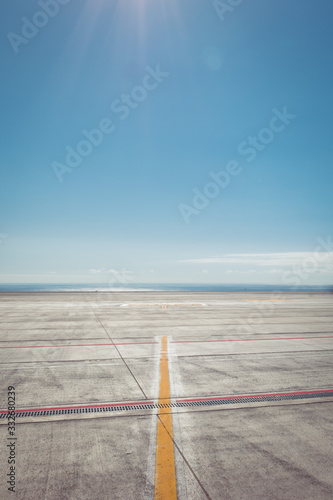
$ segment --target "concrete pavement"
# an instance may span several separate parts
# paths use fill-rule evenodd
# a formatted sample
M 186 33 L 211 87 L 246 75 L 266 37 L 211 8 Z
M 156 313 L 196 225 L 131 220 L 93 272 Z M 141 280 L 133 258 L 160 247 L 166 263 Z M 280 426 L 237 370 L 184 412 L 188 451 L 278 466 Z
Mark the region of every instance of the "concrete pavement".
M 116 293 L 75 292 L 69 293 L 0 293 L 0 338 L 1 408 L 4 413 L 7 406 L 7 386 L 16 387 L 16 465 L 15 493 L 7 491 L 8 453 L 8 431 L 5 413 L 0 414 L 0 498 L 35 499 L 198 499 L 331 499 L 333 495 L 332 452 L 332 429 L 333 391 L 332 368 L 333 330 L 333 293 L 266 292 L 128 292 Z M 173 475 L 168 463 L 173 463 L 177 494 L 165 493 Z

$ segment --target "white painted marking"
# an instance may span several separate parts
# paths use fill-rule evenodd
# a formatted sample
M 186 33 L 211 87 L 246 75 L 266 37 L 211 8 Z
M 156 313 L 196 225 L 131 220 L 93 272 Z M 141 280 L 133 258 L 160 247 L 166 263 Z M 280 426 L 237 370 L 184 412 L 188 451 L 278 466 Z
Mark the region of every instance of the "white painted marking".
M 144 495 L 145 500 L 154 500 L 155 484 L 155 469 L 156 449 L 158 408 L 155 408 L 151 416 L 151 425 L 149 445 L 146 474 L 146 483 Z M 152 377 L 151 386 L 151 392 L 153 397 L 149 399 L 158 405 L 159 391 L 159 384 L 160 362 L 160 356 L 158 355 L 155 359 L 155 365 L 153 373 L 156 375 Z M 161 337 L 155 337 L 154 340 L 160 343 L 154 345 L 159 353 L 161 349 Z
M 176 402 L 178 394 L 183 394 L 183 390 L 178 364 L 178 357 L 174 356 L 174 352 L 176 344 L 171 343 L 172 338 L 168 338 L 169 362 L 169 372 L 170 394 L 171 392 L 170 402 L 172 403 Z M 178 500 L 188 500 L 184 460 L 175 446 L 175 460 L 177 484 Z M 173 431 L 174 439 L 181 451 L 183 451 L 181 429 L 178 415 L 179 411 L 179 407 L 174 407 L 172 411 Z

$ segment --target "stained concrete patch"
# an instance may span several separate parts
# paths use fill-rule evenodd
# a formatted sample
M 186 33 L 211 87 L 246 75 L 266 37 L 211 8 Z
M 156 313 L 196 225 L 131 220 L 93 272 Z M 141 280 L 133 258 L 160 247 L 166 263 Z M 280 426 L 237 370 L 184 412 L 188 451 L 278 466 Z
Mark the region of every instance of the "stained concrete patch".
M 151 420 L 151 417 L 116 419 L 81 420 L 66 422 L 51 422 L 21 425 L 17 431 L 18 443 L 17 471 L 18 477 L 15 495 L 4 488 L 4 478 L 2 473 L 0 488 L 2 500 L 15 498 L 19 500 L 33 499 L 37 500 L 52 499 L 70 500 L 79 499 L 85 500 L 98 499 L 102 500 L 143 498 L 146 481 L 146 468 Z M 6 439 L 6 427 L 0 426 L 1 443 Z M 1 446 L 0 456 L 1 464 L 5 464 L 4 446 Z
M 325 403 L 318 406 L 308 405 L 273 408 L 240 409 L 234 411 L 180 414 L 183 433 L 183 451 L 212 499 L 223 498 L 233 500 L 237 498 L 245 500 L 270 499 L 278 500 L 315 499 L 330 500 L 333 494 L 332 453 L 333 448 L 331 417 L 333 403 Z
M 203 396 L 274 392 L 278 387 L 280 391 L 294 391 L 301 390 L 305 387 L 309 389 L 328 388 L 332 387 L 332 356 L 327 354 L 309 353 L 305 352 L 300 355 L 287 355 L 282 353 L 264 356 L 251 353 L 246 356 L 227 356 L 217 355 L 213 357 L 199 356 L 179 358 L 177 361 L 181 379 L 181 389 L 172 397 Z
M 80 362 L 53 363 L 41 364 L 30 366 L 26 364 L 21 367 L 9 368 L 0 372 L 3 380 L 9 381 L 16 388 L 18 404 L 22 407 L 35 408 L 39 406 L 52 406 L 91 403 L 133 400 L 145 398 L 143 394 L 132 375 L 122 361 L 119 358 L 115 360 L 104 360 Z M 138 377 L 142 370 L 147 382 L 152 369 L 147 363 L 141 370 L 131 366 Z M 4 387 L 1 387 L 1 401 L 5 399 Z

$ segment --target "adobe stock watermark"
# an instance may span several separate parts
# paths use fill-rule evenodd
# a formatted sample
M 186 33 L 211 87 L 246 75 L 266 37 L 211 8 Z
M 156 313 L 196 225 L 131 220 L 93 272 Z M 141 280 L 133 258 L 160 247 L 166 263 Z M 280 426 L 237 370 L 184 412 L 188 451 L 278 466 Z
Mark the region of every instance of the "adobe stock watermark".
M 59 182 L 63 182 L 63 175 L 71 172 L 82 163 L 83 159 L 91 155 L 94 149 L 102 144 L 105 135 L 109 135 L 117 129 L 113 118 L 102 118 L 98 123 L 96 128 L 90 130 L 84 129 L 81 132 L 84 138 L 78 142 L 75 147 L 67 145 L 65 149 L 65 159 L 63 163 L 56 161 L 51 162 L 51 166 Z M 147 99 L 149 93 L 157 88 L 170 74 L 161 70 L 159 63 L 154 69 L 150 66 L 145 67 L 146 73 L 142 80 L 141 84 L 133 87 L 129 94 L 123 94 L 118 98 L 114 99 L 111 104 L 111 112 L 122 121 L 126 120 L 130 115 L 141 103 Z
M 123 287 L 127 287 L 128 285 L 134 281 L 135 277 L 134 273 L 131 271 L 127 270 L 124 268 L 119 271 L 110 269 L 109 272 L 108 270 L 109 274 L 108 285 L 111 287 L 119 287 L 120 284 Z
M 219 18 L 222 22 L 225 20 L 225 15 L 234 11 L 236 7 L 237 7 L 242 4 L 244 0 L 227 0 L 223 1 L 219 0 L 214 0 L 213 2 L 213 6 Z
M 99 275 L 101 281 L 101 276 L 105 282 L 109 287 L 114 288 L 120 288 L 120 286 L 125 287 L 129 284 L 134 281 L 135 277 L 135 273 L 131 271 L 124 268 L 120 270 L 101 268 L 103 269 L 91 269 L 89 272 L 94 275 Z
M 192 215 L 197 215 L 209 205 L 211 200 L 217 197 L 230 183 L 232 178 L 239 175 L 243 169 L 238 160 L 230 160 L 226 165 L 225 169 L 217 172 L 209 171 L 210 182 L 207 182 L 201 191 L 197 188 L 192 189 L 194 194 L 191 205 L 183 203 L 179 204 L 178 208 L 185 223 L 190 224 Z M 295 119 L 297 115 L 288 113 L 286 106 L 280 111 L 276 108 L 272 108 L 273 115 L 269 122 L 268 126 L 261 128 L 256 136 L 248 136 L 247 140 L 242 141 L 237 148 L 237 152 L 242 156 L 246 156 L 246 160 L 249 164 L 256 159 L 258 153 L 264 151 L 269 144 L 274 140 L 275 136 L 283 131 L 291 121 Z
M 22 25 L 20 30 L 20 34 L 12 32 L 7 33 L 7 37 L 15 53 L 18 53 L 22 45 L 25 45 L 39 33 L 40 29 L 44 28 L 48 23 L 50 19 L 56 17 L 62 6 L 67 4 L 72 0 L 39 0 L 38 5 L 41 9 L 36 11 L 30 19 L 26 17 L 21 17 Z
M 329 235 L 325 240 L 318 236 L 317 241 L 318 245 L 314 249 L 310 255 L 308 255 L 301 260 L 300 264 L 296 265 L 290 270 L 282 273 L 282 281 L 283 285 L 293 286 L 293 291 L 297 291 L 298 287 L 304 285 L 305 280 L 315 273 L 322 272 L 323 270 L 333 272 L 333 243 Z M 271 317 L 277 306 L 275 301 L 284 300 L 288 297 L 285 292 L 272 292 L 268 302 L 258 302 L 255 307 L 255 311 L 251 312 L 246 319 L 239 323 L 237 329 L 237 333 L 246 334 L 251 334 L 255 332 L 258 325 L 262 324 L 263 320 Z
M 282 278 L 283 284 L 290 285 L 296 288 L 302 285 L 307 278 L 312 274 L 316 272 L 321 268 L 324 267 L 328 270 L 333 271 L 333 243 L 330 236 L 327 236 L 326 241 L 320 237 L 317 238 L 317 245 L 310 256 L 305 257 L 302 261 L 300 266 L 294 266 L 292 270 L 287 272 L 283 273 Z

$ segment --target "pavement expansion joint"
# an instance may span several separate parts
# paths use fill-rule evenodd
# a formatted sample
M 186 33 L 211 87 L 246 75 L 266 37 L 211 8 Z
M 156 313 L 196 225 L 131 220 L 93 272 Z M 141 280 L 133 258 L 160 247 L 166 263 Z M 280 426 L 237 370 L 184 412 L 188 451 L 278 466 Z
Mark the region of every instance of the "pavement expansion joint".
M 262 394 L 240 395 L 234 396 L 221 396 L 210 398 L 176 399 L 176 401 L 164 403 L 157 403 L 151 402 L 107 404 L 101 405 L 91 405 L 72 407 L 41 408 L 35 409 L 16 410 L 16 417 L 38 417 L 60 415 L 68 415 L 94 413 L 109 412 L 123 412 L 137 410 L 148 410 L 174 408 L 214 406 L 257 403 L 264 402 L 273 402 L 297 400 L 311 400 L 321 398 L 333 398 L 333 389 L 326 389 L 324 390 L 291 392 Z M 8 418 L 8 412 L 3 409 L 0 413 L 0 419 L 4 419 Z

